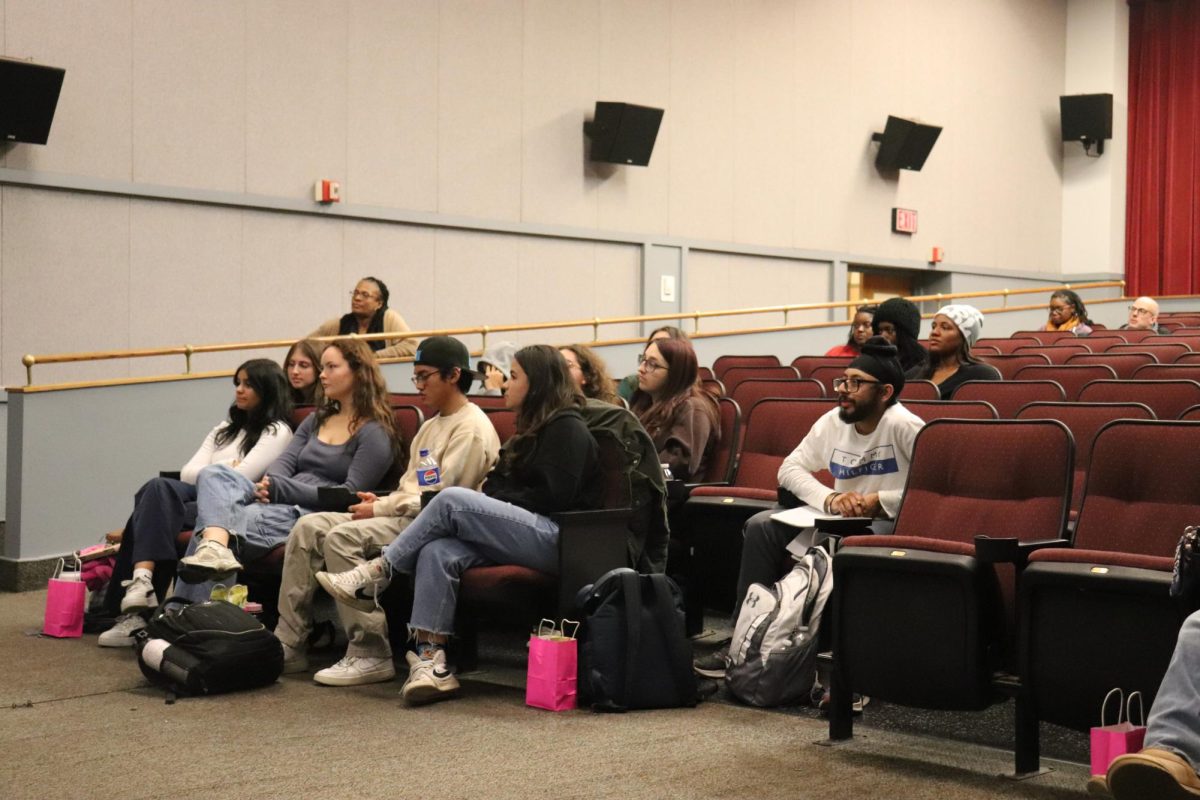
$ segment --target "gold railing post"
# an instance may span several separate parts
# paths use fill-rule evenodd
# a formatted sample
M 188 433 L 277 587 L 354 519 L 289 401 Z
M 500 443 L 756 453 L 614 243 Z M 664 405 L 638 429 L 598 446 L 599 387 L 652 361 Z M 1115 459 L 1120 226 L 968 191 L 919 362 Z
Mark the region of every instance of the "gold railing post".
M 600 319 L 597 317 L 593 319 L 593 342 L 599 341 L 599 335 Z
M 700 317 L 700 312 L 696 311 L 693 318 L 694 324 L 694 333 L 699 333 Z
M 23 356 L 22 361 L 26 368 L 27 376 L 27 385 L 33 385 L 32 376 L 32 368 L 36 361 L 36 357 L 30 353 Z
M 185 345 L 184 351 L 185 359 L 185 374 L 192 374 L 192 364 L 191 360 L 194 350 L 192 345 Z
M 486 350 L 487 346 L 487 338 L 489 330 L 488 326 L 483 326 L 480 331 L 481 335 L 481 351 Z
M 783 311 L 783 318 L 784 326 L 787 326 L 789 323 L 789 308 L 785 307 Z

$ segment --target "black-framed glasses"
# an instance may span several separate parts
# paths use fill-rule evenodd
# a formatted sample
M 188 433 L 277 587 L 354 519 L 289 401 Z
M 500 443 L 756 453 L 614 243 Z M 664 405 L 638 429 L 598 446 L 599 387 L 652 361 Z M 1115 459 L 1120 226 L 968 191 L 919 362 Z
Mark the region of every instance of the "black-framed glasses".
M 411 376 L 411 380 L 414 385 L 418 387 L 425 383 L 433 376 L 439 374 L 436 370 L 420 373 L 415 373 Z
M 661 364 L 648 358 L 644 355 L 639 355 L 637 361 L 639 369 L 644 367 L 648 372 L 652 372 L 663 369 L 668 369 L 667 365 Z
M 835 391 L 849 393 L 854 393 L 858 391 L 862 385 L 871 384 L 880 384 L 881 382 L 877 380 L 870 380 L 853 377 L 841 377 L 833 380 L 832 385 Z

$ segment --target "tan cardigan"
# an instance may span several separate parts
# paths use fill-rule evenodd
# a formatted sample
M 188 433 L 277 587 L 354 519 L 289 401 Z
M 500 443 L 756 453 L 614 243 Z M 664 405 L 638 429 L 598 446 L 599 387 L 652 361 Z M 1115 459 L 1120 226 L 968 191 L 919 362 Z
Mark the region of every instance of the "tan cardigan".
M 376 358 L 386 358 L 415 355 L 417 340 L 411 336 L 407 338 L 385 339 L 385 347 L 375 352 Z M 384 333 L 402 333 L 410 330 L 402 316 L 392 308 L 388 308 L 385 312 L 383 320 Z M 338 336 L 339 332 L 341 316 L 324 323 L 308 336 L 313 337 Z

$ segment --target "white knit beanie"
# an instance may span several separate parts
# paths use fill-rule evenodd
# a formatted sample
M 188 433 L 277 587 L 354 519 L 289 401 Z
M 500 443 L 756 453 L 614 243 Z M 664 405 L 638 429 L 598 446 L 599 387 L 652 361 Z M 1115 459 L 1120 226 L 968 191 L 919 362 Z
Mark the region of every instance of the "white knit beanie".
M 936 313 L 948 317 L 957 326 L 967 343 L 968 347 L 973 346 L 980 336 L 983 324 L 983 314 L 973 306 L 962 304 L 951 304 L 941 308 Z

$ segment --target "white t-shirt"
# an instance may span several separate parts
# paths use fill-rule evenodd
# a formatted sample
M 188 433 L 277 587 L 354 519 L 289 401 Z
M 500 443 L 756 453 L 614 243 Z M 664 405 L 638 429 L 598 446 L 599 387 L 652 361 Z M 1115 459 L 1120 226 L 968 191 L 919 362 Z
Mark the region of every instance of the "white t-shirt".
M 810 506 L 822 511 L 828 497 L 835 492 L 879 493 L 880 503 L 887 517 L 894 518 L 899 508 L 911 460 L 914 440 L 924 422 L 898 402 L 886 409 L 874 431 L 868 435 L 859 434 L 854 424 L 841 421 L 837 407 L 823 415 L 813 426 L 797 448 L 785 459 L 778 472 L 778 483 Z M 835 478 L 835 489 L 831 490 L 819 482 L 813 474 L 827 468 Z
M 253 449 L 244 458 L 239 450 L 245 438 L 245 431 L 241 431 L 233 440 L 217 448 L 215 440 L 218 431 L 228 423 L 221 422 L 211 430 L 198 450 L 181 469 L 181 481 L 194 485 L 201 469 L 209 465 L 222 464 L 230 466 L 253 482 L 260 481 L 269 465 L 285 451 L 292 437 L 292 432 L 286 424 L 278 421 L 264 429 Z

